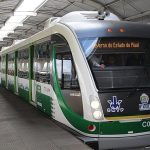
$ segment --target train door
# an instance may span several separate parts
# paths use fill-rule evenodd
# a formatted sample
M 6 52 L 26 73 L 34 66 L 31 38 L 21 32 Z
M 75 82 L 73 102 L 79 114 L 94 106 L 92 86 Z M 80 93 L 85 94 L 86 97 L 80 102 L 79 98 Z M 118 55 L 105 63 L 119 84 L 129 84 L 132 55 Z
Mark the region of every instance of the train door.
M 31 45 L 29 48 L 29 99 L 31 104 L 35 106 L 36 106 L 35 102 L 36 104 L 35 99 L 35 88 L 34 81 L 35 83 L 34 76 L 34 45 Z
M 36 106 L 37 106 L 37 101 L 36 98 L 37 100 L 36 96 L 37 97 L 36 93 L 37 95 L 36 85 L 37 87 L 38 79 L 38 65 L 39 67 L 38 62 L 38 55 L 37 50 L 39 45 L 38 44 L 34 46 L 33 51 L 34 51 L 33 54 L 33 73 L 32 88 L 32 99 L 31 103 Z
M 0 58 L 0 87 L 1 85 L 1 70 L 2 72 L 1 67 L 1 55 Z
M 78 77 L 76 72 L 75 63 L 74 63 L 70 48 L 67 42 L 62 36 L 58 35 L 53 35 L 52 40 L 54 40 L 53 51 L 53 61 L 55 62 L 53 68 L 54 69 L 56 69 L 56 73 L 55 75 L 53 71 L 53 76 L 55 76 L 57 77 L 57 81 L 54 81 L 54 85 L 58 84 L 58 88 L 54 87 L 56 94 L 58 93 L 56 90 L 60 90 L 58 91 L 60 92 L 62 97 L 61 97 L 64 101 L 64 103 L 67 107 L 69 109 L 73 112 L 79 115 L 79 116 L 83 116 L 83 111 L 82 98 L 79 85 L 78 82 Z M 58 94 L 57 97 L 60 98 L 60 97 Z
M 15 93 L 18 94 L 18 51 L 15 51 L 15 70 L 14 75 L 15 73 L 14 77 L 15 76 L 14 78 L 15 82 Z
M 1 76 L 1 83 L 2 87 L 5 87 L 6 83 L 6 55 L 2 55 L 2 61 L 1 66 L 2 64 L 1 69 L 2 67 Z
M 8 54 L 8 60 L 7 75 L 7 86 L 8 90 L 12 91 L 14 94 L 15 90 L 15 53 L 12 53 Z
M 25 101 L 29 102 L 29 48 L 25 48 L 23 49 L 18 51 L 18 76 L 17 80 L 18 86 L 18 93 Z
M 5 76 L 6 80 L 6 84 L 5 87 L 8 88 L 8 80 L 7 76 L 8 72 L 8 54 L 6 54 L 6 66 L 5 70 L 6 72 Z
M 31 103 L 34 105 L 36 105 L 36 81 L 35 76 L 36 78 L 35 74 L 36 76 L 35 72 L 36 74 L 36 65 L 35 52 L 35 48 L 34 46 L 33 53 L 33 59 L 32 57 L 33 65 L 33 70 L 32 79 L 33 77 L 32 84 L 32 98 Z

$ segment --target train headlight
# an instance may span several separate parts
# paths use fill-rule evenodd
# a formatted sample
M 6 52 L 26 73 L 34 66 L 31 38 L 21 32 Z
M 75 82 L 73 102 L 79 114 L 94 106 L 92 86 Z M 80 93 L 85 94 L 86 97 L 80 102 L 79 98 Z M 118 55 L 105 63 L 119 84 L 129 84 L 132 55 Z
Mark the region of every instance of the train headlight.
M 93 114 L 94 118 L 98 120 L 99 119 L 101 119 L 102 115 L 101 111 L 100 111 L 97 110 L 93 112 Z
M 98 109 L 100 105 L 98 100 L 95 100 L 91 102 L 91 107 L 94 109 Z
M 90 98 L 90 102 L 91 110 L 93 117 L 95 120 L 99 120 L 103 118 L 103 114 L 101 110 L 100 102 L 99 98 L 91 95 Z

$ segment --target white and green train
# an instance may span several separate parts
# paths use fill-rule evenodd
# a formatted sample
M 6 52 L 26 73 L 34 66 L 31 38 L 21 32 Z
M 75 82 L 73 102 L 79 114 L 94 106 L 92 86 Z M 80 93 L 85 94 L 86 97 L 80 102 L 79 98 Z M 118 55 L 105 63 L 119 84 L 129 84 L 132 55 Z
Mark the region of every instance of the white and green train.
M 104 17 L 105 14 L 98 15 L 98 12 L 73 12 L 53 21 L 42 31 L 25 40 L 6 49 L 1 52 L 1 85 L 16 94 L 22 97 L 22 99 L 33 105 L 60 123 L 86 137 L 98 140 L 101 149 L 114 148 L 144 146 L 150 145 L 150 83 L 150 26 L 137 23 L 124 22 L 119 20 L 113 15 Z

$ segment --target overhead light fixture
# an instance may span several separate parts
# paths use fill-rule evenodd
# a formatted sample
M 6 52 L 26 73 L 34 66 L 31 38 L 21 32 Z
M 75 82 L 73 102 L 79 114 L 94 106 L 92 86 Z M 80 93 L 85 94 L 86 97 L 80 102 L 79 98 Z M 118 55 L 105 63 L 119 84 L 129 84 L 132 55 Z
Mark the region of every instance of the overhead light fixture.
M 8 22 L 10 23 L 6 23 L 7 29 L 8 27 L 17 26 L 23 26 L 23 23 L 15 22 Z
M 25 20 L 27 16 L 13 16 L 9 18 L 6 23 L 21 23 Z
M 8 31 L 1 32 L 0 30 L 0 37 L 3 38 L 7 36 L 8 35 Z
M 18 12 L 26 11 L 25 12 L 27 11 L 30 12 L 35 12 L 47 1 L 49 0 L 36 0 L 32 2 L 30 1 L 32 0 L 24 0 L 18 8 L 17 7 L 15 11 Z
M 16 11 L 15 13 L 14 11 L 14 16 L 37 16 L 37 13 L 36 12 L 22 11 L 23 12 Z
M 3 35 L 4 35 L 8 33 L 14 33 L 14 31 L 10 30 L 1 31 L 0 29 L 0 34 Z
M 23 22 L 30 16 L 35 16 L 37 15 L 36 11 L 42 6 L 43 6 L 43 4 L 49 0 L 36 0 L 31 3 L 31 0 L 23 0 L 21 4 L 16 8 L 14 12 L 14 16 L 12 16 L 7 20 L 5 24 L 0 30 L 0 40 L 3 40 L 3 38 L 8 36 L 9 33 L 14 33 L 15 28 L 19 26 L 23 26 Z

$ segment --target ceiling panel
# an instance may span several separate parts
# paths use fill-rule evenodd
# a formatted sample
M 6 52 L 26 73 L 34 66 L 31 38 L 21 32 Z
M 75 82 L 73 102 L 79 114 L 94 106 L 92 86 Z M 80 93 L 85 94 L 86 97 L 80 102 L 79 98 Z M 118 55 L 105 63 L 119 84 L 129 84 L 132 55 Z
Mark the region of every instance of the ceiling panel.
M 139 11 L 132 7 L 133 6 L 129 3 L 124 2 L 126 1 L 120 1 L 111 5 L 111 8 L 121 15 L 123 19 L 124 18 L 129 17 L 129 16 L 136 15 L 138 12 L 139 14 Z
M 132 5 L 133 3 L 134 7 L 135 7 L 141 11 L 142 12 L 144 12 L 150 10 L 150 0 L 129 0 Z
M 49 18 L 53 16 L 62 16 L 69 12 L 74 11 L 80 11 L 85 10 L 89 11 L 96 10 L 100 10 L 103 8 L 105 8 L 109 10 L 117 15 L 122 19 L 133 21 L 136 21 L 144 23 L 149 23 L 150 21 L 150 0 L 48 0 L 37 12 L 38 15 L 34 17 L 30 17 L 24 22 L 24 26 L 20 27 L 17 27 L 15 30 L 16 33 L 12 34 L 9 34 L 8 38 L 4 38 L 5 42 L 0 42 L 0 47 L 7 44 L 11 44 L 10 40 L 15 39 L 27 38 L 28 37 L 38 32 L 43 29 L 45 21 Z M 0 1 L 0 28 L 2 27 L 9 17 L 13 15 L 13 12 L 22 0 L 2 0 L 4 1 Z
M 96 0 L 99 2 L 103 4 L 104 5 L 108 4 L 112 2 L 114 2 L 114 0 Z
M 84 10 L 88 11 L 89 9 L 89 11 L 96 10 L 96 8 L 88 5 L 88 4 L 81 3 L 79 2 L 75 2 L 73 5 L 78 7 Z

